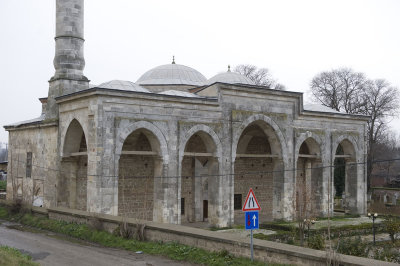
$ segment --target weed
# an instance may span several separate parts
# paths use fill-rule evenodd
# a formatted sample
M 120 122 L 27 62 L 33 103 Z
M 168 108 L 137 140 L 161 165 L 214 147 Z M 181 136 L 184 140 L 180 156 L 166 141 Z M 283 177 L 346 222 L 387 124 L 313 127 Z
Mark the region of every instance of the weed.
M 226 251 L 212 252 L 198 248 L 188 246 L 173 242 L 164 243 L 163 241 L 153 242 L 139 241 L 131 238 L 127 239 L 119 236 L 117 232 L 112 233 L 96 230 L 89 226 L 83 224 L 69 223 L 61 221 L 51 220 L 44 217 L 36 217 L 29 214 L 9 216 L 5 208 L 0 207 L 0 215 L 6 213 L 9 219 L 17 219 L 22 224 L 62 234 L 75 238 L 100 244 L 106 247 L 120 248 L 132 251 L 142 251 L 145 253 L 153 255 L 162 255 L 170 258 L 176 260 L 186 261 L 203 265 L 236 265 L 240 266 L 251 265 L 266 265 L 265 263 L 256 261 L 252 262 L 247 258 L 233 256 Z M 269 265 L 281 265 L 279 264 L 266 264 Z
M 385 228 L 390 237 L 392 241 L 392 243 L 395 243 L 396 238 L 395 238 L 398 233 L 400 233 L 400 219 L 396 217 L 392 216 L 387 216 L 389 217 L 386 217 L 383 223 L 385 226 Z
M 39 264 L 31 261 L 31 257 L 27 255 L 23 254 L 18 250 L 17 249 L 6 246 L 0 246 L 0 265 L 16 266 L 20 265 L 29 266 L 39 266 Z
M 400 263 L 400 252 L 392 247 L 385 245 L 386 246 L 376 248 L 374 254 L 374 259 L 391 262 Z

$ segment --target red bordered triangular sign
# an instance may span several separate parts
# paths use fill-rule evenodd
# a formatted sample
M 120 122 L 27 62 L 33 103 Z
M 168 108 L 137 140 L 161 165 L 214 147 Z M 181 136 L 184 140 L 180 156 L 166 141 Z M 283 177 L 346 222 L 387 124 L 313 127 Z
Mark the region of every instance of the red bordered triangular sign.
M 246 198 L 245 202 L 243 206 L 242 211 L 257 211 L 261 210 L 260 206 L 258 202 L 252 189 L 251 187 L 249 191 L 249 192 Z

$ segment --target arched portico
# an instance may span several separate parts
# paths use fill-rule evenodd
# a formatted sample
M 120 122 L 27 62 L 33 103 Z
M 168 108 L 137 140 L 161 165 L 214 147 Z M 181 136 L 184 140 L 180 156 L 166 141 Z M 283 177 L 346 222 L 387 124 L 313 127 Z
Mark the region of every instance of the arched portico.
M 87 165 L 88 161 L 87 142 L 83 128 L 77 119 L 73 119 L 70 123 L 66 131 L 64 139 L 60 168 L 60 176 L 57 187 L 57 205 L 82 210 L 87 210 Z
M 116 156 L 118 160 L 118 215 L 147 220 L 162 220 L 160 213 L 156 210 L 163 196 L 161 184 L 165 166 L 164 162 L 168 161 L 167 146 L 164 136 L 154 125 L 148 122 L 141 121 L 124 128 L 120 134 L 116 147 Z
M 180 219 L 181 223 L 202 222 L 207 222 L 213 226 L 226 226 L 225 218 L 221 213 L 221 206 L 220 179 L 221 181 L 220 168 L 222 148 L 219 139 L 213 130 L 204 125 L 197 125 L 193 127 L 184 135 L 180 144 L 179 156 L 180 160 L 180 188 L 178 193 L 180 213 Z
M 283 135 L 274 121 L 268 117 L 261 115 L 254 115 L 243 122 L 233 137 L 232 156 L 234 175 L 234 207 L 235 223 L 242 222 L 243 216 L 241 209 L 249 189 L 253 189 L 261 206 L 260 217 L 260 221 L 271 220 L 278 217 L 283 218 L 281 210 L 283 205 L 281 200 L 285 192 L 284 185 L 285 187 L 285 160 L 287 163 L 287 153 L 286 146 Z M 289 213 L 291 210 L 285 210 Z
M 314 137 L 307 137 L 304 141 L 298 141 L 296 159 L 296 201 L 295 203 L 296 217 L 303 219 L 318 216 L 322 214 L 321 206 L 323 198 L 323 171 L 321 157 L 321 150 L 320 145 Z
M 334 192 L 334 196 L 342 199 L 342 203 L 340 207 L 349 212 L 354 213 L 359 213 L 360 209 L 358 196 L 359 184 L 360 182 L 358 174 L 359 166 L 357 162 L 356 142 L 349 138 L 343 137 L 337 140 L 334 158 L 333 183 Z

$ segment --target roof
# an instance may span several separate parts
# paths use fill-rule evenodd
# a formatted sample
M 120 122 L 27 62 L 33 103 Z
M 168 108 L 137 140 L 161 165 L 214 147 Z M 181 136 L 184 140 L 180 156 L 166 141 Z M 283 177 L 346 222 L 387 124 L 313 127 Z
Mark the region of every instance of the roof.
M 148 90 L 135 83 L 130 81 L 116 80 L 110 80 L 112 81 L 105 82 L 97 86 L 97 87 L 102 88 L 111 89 L 128 91 L 145 92 L 149 92 Z
M 340 112 L 339 112 L 331 108 L 324 106 L 320 104 L 304 104 L 303 107 L 304 110 L 309 111 L 321 112 L 334 113 L 338 113 L 345 114 Z
M 256 85 L 254 82 L 247 77 L 238 73 L 229 71 L 221 73 L 220 73 L 211 78 L 207 81 L 207 85 L 214 84 L 212 83 L 219 82 L 233 84 L 241 84 L 252 85 Z
M 45 118 L 45 114 L 40 115 L 42 116 L 32 119 L 23 121 L 7 125 L 3 126 L 6 127 L 17 127 L 22 125 L 38 123 L 42 122 Z
M 202 98 L 202 97 L 189 92 L 180 91 L 176 90 L 167 90 L 169 91 L 164 91 L 157 94 L 168 95 L 174 96 L 187 97 L 197 97 Z
M 178 64 L 172 63 L 173 64 L 162 65 L 154 68 L 146 72 L 138 79 L 136 83 L 142 85 L 187 85 L 200 86 L 205 84 L 207 80 L 200 72 L 190 67 Z

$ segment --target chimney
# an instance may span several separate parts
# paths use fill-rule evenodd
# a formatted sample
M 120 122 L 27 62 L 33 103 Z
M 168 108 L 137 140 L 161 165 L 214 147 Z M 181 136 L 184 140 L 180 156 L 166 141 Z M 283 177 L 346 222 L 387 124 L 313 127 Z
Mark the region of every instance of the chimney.
M 54 61 L 55 73 L 49 82 L 49 89 L 47 105 L 46 119 L 58 118 L 58 107 L 55 101 L 56 97 L 69 94 L 89 88 L 89 80 L 83 74 L 85 63 L 83 52 L 84 42 L 84 0 L 56 0 L 56 25 L 55 48 L 55 54 Z

